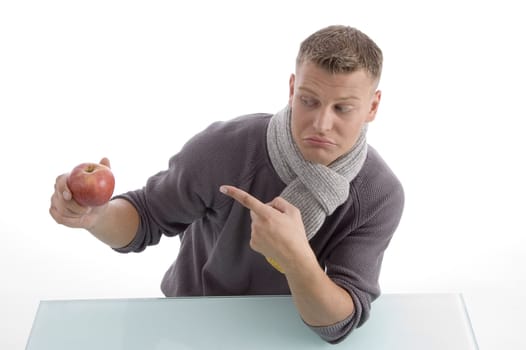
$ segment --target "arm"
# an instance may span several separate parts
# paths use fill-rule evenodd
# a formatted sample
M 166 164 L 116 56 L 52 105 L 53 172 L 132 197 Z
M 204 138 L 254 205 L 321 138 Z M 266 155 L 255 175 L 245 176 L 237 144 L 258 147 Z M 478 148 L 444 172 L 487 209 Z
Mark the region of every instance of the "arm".
M 120 248 L 129 244 L 135 236 L 139 225 L 139 216 L 136 209 L 129 201 L 122 199 L 116 199 L 109 202 L 106 206 L 105 210 L 101 212 L 96 222 L 90 227 L 86 229 L 100 240 L 112 248 Z
M 313 259 L 306 259 L 302 264 L 298 264 L 296 268 L 290 268 L 284 271 L 286 277 L 296 306 L 304 322 L 311 326 L 322 327 L 333 325 L 347 318 L 353 314 L 354 310 L 354 303 L 348 292 L 332 281 L 320 267 L 313 253 Z
M 353 300 L 345 290 L 333 282 L 320 267 L 306 237 L 299 210 L 283 199 L 279 197 L 268 204 L 264 204 L 247 193 L 234 187 L 228 186 L 222 186 L 221 191 L 230 196 L 251 210 L 252 225 L 251 248 L 272 259 L 280 266 L 287 279 L 295 304 L 303 320 L 311 326 L 330 326 L 350 317 L 354 310 Z

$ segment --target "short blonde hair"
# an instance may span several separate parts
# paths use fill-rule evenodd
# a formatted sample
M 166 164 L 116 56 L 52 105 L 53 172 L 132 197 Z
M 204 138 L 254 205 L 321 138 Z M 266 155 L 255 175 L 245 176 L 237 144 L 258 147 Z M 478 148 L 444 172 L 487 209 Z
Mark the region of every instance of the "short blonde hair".
M 340 25 L 333 25 L 319 30 L 312 34 L 303 41 L 300 46 L 296 61 L 296 67 L 307 61 L 311 62 L 332 73 L 349 73 L 363 69 L 374 81 L 378 82 L 380 78 L 382 69 L 383 55 L 381 49 L 368 36 L 357 29 L 352 27 Z

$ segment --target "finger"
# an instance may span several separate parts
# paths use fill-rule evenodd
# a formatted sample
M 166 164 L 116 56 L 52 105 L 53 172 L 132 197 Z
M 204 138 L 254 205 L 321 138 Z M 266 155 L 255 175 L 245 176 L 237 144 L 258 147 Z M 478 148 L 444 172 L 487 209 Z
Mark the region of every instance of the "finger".
M 54 192 L 51 198 L 51 206 L 61 215 L 65 217 L 75 218 L 81 216 L 88 214 L 92 211 L 92 207 L 84 207 L 79 205 L 74 201 L 70 201 L 66 202 L 61 198 L 64 197 L 60 194 L 62 193 Z
M 83 220 L 84 216 L 78 217 L 70 217 L 62 215 L 60 211 L 55 207 L 50 207 L 49 212 L 52 218 L 59 224 L 74 228 L 78 228 L 83 227 Z
M 238 202 L 245 207 L 253 211 L 257 214 L 264 214 L 270 212 L 268 211 L 273 209 L 248 193 L 238 188 L 231 186 L 224 185 L 220 187 L 220 191 L 225 194 L 229 196 Z
M 65 179 L 67 175 L 68 174 L 62 174 L 57 177 L 54 186 L 55 192 L 61 191 L 62 196 L 64 200 L 69 201 L 72 199 L 72 195 L 67 185 L 67 181 Z
M 110 162 L 108 158 L 104 157 L 103 157 L 100 162 L 100 164 L 107 166 L 109 168 L 111 168 Z
M 69 201 L 72 199 L 72 195 L 68 188 L 66 187 L 64 191 L 62 192 L 62 196 L 64 200 Z

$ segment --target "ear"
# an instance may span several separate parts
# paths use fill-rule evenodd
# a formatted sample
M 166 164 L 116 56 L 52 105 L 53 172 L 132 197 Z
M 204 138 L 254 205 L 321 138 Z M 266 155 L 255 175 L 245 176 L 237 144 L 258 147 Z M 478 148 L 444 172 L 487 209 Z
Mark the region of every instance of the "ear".
M 370 122 L 374 120 L 376 116 L 380 102 L 381 98 L 381 91 L 377 90 L 372 97 L 370 107 L 367 118 L 366 117 L 366 122 Z
M 292 102 L 294 93 L 295 74 L 291 74 L 289 81 L 289 106 L 292 106 Z

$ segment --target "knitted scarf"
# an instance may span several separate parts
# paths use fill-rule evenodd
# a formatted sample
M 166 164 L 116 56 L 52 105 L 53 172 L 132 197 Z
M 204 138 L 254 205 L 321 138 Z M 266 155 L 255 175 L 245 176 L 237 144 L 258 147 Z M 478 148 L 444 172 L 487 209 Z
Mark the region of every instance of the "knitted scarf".
M 335 209 L 346 201 L 349 196 L 350 183 L 358 173 L 362 167 L 367 154 L 367 146 L 366 139 L 367 123 L 362 129 L 359 137 L 352 149 L 347 153 L 336 160 L 328 166 L 318 164 L 305 160 L 293 140 L 291 130 L 291 108 L 287 106 L 272 117 L 267 130 L 267 145 L 272 164 L 282 181 L 287 185 L 280 196 L 292 204 L 300 210 L 307 237 L 309 241 L 317 232 L 325 220 L 326 216 L 331 215 Z

